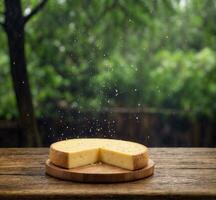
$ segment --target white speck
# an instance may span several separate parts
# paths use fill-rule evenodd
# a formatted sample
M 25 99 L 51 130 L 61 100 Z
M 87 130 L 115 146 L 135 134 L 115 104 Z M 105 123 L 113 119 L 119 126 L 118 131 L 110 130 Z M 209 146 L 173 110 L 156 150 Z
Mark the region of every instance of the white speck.
M 139 108 L 141 105 L 140 103 L 137 104 Z
M 31 10 L 30 6 L 29 8 L 28 6 L 24 11 L 24 15 L 26 15 L 30 14 Z
M 137 115 L 136 118 L 137 121 L 139 119 Z
M 65 46 L 60 46 L 59 49 L 60 52 L 65 52 Z
M 135 88 L 134 91 L 137 91 L 137 88 Z
M 69 25 L 69 29 L 72 30 L 76 29 L 75 28 L 75 24 L 74 23 L 70 23 Z

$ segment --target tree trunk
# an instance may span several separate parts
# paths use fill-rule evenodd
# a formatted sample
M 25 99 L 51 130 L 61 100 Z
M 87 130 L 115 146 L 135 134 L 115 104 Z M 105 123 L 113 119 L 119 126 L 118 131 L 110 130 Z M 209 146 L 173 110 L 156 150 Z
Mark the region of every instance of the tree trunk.
M 24 45 L 25 43 L 24 22 L 22 12 L 21 4 L 20 0 L 5 0 L 5 28 L 8 40 L 10 61 L 10 66 L 13 84 L 14 89 L 16 97 L 17 105 L 19 110 L 21 129 L 22 127 L 22 146 L 40 146 L 40 138 L 38 132 L 37 125 L 35 117 L 34 112 L 28 77 L 26 66 L 25 49 Z

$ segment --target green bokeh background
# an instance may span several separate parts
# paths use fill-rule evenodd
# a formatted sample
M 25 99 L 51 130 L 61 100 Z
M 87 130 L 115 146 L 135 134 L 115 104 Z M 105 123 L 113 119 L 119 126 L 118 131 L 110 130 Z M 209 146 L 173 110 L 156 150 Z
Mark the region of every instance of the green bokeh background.
M 201 115 L 214 120 L 216 115 L 216 0 L 165 0 L 161 1 L 141 0 L 136 1 L 128 0 L 73 1 L 59 0 L 54 1 L 50 0 L 42 11 L 33 18 L 26 26 L 26 51 L 30 83 L 37 117 L 57 115 L 57 109 L 62 107 L 72 109 L 94 111 L 113 107 L 136 108 L 172 109 L 186 112 L 188 116 L 195 118 Z M 0 28 L 0 119 L 14 119 L 18 114 L 10 74 L 8 53 L 5 32 Z M 23 12 L 26 14 L 39 2 L 35 0 L 23 1 Z M 4 11 L 3 1 L 0 1 L 0 10 Z

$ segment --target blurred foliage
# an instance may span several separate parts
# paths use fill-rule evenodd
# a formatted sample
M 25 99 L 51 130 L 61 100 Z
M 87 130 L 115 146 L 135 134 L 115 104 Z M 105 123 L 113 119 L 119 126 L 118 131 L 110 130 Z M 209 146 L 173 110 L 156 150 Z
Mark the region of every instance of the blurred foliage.
M 216 1 L 212 0 L 205 1 L 199 0 L 174 0 L 152 1 L 140 0 L 136 1 L 130 0 L 103 0 L 99 1 L 93 0 L 70 1 L 62 0 L 51 1 L 50 0 L 42 12 L 33 18 L 26 28 L 26 48 L 29 77 L 37 115 L 42 116 L 56 115 L 58 107 L 62 107 L 89 110 L 98 110 L 105 107 L 140 107 L 169 108 L 190 111 L 188 113 L 194 116 L 203 115 L 213 118 L 216 114 L 216 28 L 215 24 L 216 18 Z M 17 115 L 15 100 L 10 75 L 7 52 L 6 38 L 2 29 L 0 29 L 0 114 L 1 118 L 11 118 Z M 23 11 L 26 15 L 38 1 L 32 0 L 23 2 Z M 0 10 L 4 9 L 1 2 Z

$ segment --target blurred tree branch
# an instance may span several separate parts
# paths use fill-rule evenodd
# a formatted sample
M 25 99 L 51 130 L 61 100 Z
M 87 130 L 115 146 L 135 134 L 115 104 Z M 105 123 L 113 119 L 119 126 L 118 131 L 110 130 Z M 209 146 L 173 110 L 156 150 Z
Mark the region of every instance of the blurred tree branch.
M 106 5 L 104 9 L 103 8 L 103 12 L 102 10 L 99 15 L 95 18 L 92 16 L 90 17 L 91 21 L 91 23 L 86 25 L 86 29 L 88 32 L 88 30 L 96 25 L 97 25 L 97 24 L 108 12 L 112 10 L 116 7 L 118 3 L 117 1 L 113 1 L 113 3 L 109 5 Z
M 137 15 L 138 14 L 135 14 L 128 9 L 128 7 L 119 2 L 118 5 L 119 9 L 127 16 L 131 19 L 137 22 L 142 23 L 145 21 L 141 21 Z M 140 4 L 140 7 L 143 7 L 143 4 L 139 3 L 141 2 L 139 1 L 136 2 Z M 148 12 L 149 14 L 149 11 Z
M 31 18 L 41 10 L 45 5 L 48 1 L 49 0 L 43 0 L 36 6 L 35 6 L 29 14 L 23 17 L 24 19 L 24 23 L 27 23 L 30 19 Z
M 94 21 L 94 25 L 95 24 L 99 21 L 101 20 L 99 19 L 102 19 L 108 12 L 112 10 L 117 6 L 118 2 L 119 1 L 115 1 L 110 5 L 106 6 L 104 9 Z

